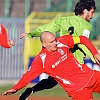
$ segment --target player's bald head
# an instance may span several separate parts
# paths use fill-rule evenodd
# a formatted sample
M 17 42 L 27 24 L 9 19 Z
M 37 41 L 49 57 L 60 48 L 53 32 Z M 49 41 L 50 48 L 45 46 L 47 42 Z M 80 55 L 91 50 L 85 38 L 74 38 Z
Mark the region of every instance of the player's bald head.
M 48 39 L 53 38 L 51 37 L 55 37 L 53 33 L 48 31 L 43 32 L 40 36 L 40 40 L 42 43 L 48 41 Z
M 57 48 L 57 44 L 55 35 L 51 32 L 46 31 L 44 32 L 40 35 L 40 39 L 42 46 L 43 47 L 48 51 L 55 51 Z

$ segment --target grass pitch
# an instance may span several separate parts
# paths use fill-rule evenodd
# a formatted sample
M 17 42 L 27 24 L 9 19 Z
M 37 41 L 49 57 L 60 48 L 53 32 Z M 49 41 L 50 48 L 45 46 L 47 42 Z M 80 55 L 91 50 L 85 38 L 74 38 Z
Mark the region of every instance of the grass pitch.
M 31 96 L 35 96 L 38 97 L 36 96 L 43 97 L 60 97 L 64 98 L 62 97 L 68 98 L 68 96 L 66 92 L 59 86 L 57 86 L 51 89 L 41 91 L 37 92 L 33 95 Z M 7 90 L 11 89 L 13 86 L 14 85 L 4 85 L 0 86 L 0 95 L 1 95 Z M 20 90 L 16 93 L 13 95 L 18 96 L 28 87 L 26 87 Z M 96 98 L 100 98 L 100 94 L 94 93 L 93 92 L 93 97 Z

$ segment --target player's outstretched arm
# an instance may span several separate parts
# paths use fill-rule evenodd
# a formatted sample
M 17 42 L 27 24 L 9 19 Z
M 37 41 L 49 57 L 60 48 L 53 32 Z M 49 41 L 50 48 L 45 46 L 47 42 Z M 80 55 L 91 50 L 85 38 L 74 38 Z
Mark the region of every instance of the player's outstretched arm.
M 74 44 L 80 44 L 78 43 L 83 44 L 91 51 L 91 52 L 97 64 L 100 65 L 100 55 L 94 46 L 88 38 L 84 36 L 78 36 L 80 37 L 76 36 L 78 37 L 72 37 L 74 42 Z
M 26 36 L 31 37 L 29 38 L 38 37 L 40 36 L 42 32 L 47 31 L 51 31 L 49 32 L 55 33 L 59 31 L 60 29 L 61 31 L 61 28 L 66 26 L 67 23 L 64 23 L 67 21 L 62 17 L 60 18 L 58 18 L 54 20 L 51 22 L 39 27 L 34 29 L 28 33 L 26 32 L 20 35 L 20 39 L 21 39 Z M 72 34 L 74 30 L 71 26 L 70 29 L 68 31 L 72 32 L 70 33 Z M 67 32 L 67 27 L 66 30 Z M 62 24 L 63 23 L 65 24 Z M 61 34 L 60 33 L 60 35 L 61 35 Z
M 94 46 L 87 37 L 83 36 L 79 36 L 79 38 L 77 37 L 73 37 L 74 43 L 75 44 L 79 43 L 83 44 L 90 50 L 94 57 L 94 59 L 95 59 L 97 64 L 100 65 L 100 55 Z

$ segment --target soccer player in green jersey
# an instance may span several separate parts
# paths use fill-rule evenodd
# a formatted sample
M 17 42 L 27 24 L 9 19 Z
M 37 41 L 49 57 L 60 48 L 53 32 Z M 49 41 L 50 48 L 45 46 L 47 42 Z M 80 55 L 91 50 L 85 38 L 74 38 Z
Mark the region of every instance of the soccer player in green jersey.
M 75 14 L 75 16 L 61 17 L 47 24 L 45 24 L 45 25 L 35 29 L 28 33 L 25 33 L 21 34 L 20 38 L 24 38 L 22 37 L 27 36 L 31 38 L 38 36 L 40 36 L 41 33 L 45 31 L 49 31 L 55 33 L 59 31 L 61 36 L 65 34 L 69 34 L 70 32 L 68 31 L 70 27 L 73 27 L 74 28 L 74 32 L 73 32 L 72 36 L 78 36 L 82 35 L 88 37 L 89 39 L 89 36 L 92 30 L 92 24 L 91 26 L 90 21 L 94 16 L 94 12 L 96 8 L 95 3 L 95 1 L 93 0 L 79 0 L 76 5 L 74 10 Z M 48 77 L 48 79 L 44 79 L 42 80 L 37 84 L 31 88 L 27 88 L 25 92 L 23 92 L 19 99 L 20 100 L 25 100 L 33 91 L 33 93 L 44 89 L 48 89 L 53 88 L 56 84 L 57 86 L 57 82 L 51 77 Z M 92 55 L 90 51 L 89 51 L 85 45 L 79 44 L 77 46 L 76 44 L 72 50 L 71 50 L 73 53 L 75 57 L 79 62 L 79 63 L 84 64 L 84 59 L 86 55 L 90 57 L 95 64 L 95 60 L 94 60 Z

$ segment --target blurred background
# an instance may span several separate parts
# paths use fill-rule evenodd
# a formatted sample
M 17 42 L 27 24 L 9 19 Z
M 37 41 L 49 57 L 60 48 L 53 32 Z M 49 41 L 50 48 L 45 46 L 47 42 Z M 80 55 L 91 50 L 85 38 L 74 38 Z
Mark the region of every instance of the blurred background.
M 0 24 L 4 25 L 8 34 L 9 39 L 10 39 L 14 40 L 15 44 L 15 46 L 10 49 L 5 49 L 1 47 L 0 48 L 0 84 L 12 84 L 17 82 L 26 71 L 34 58 L 39 52 L 41 48 L 38 36 L 37 38 L 35 38 L 31 39 L 26 37 L 22 39 L 19 38 L 21 34 L 25 32 L 29 32 L 35 28 L 43 25 L 50 22 L 55 19 L 59 17 L 64 16 L 74 15 L 73 11 L 74 7 L 78 0 L 0 0 Z M 92 35 L 91 33 L 90 39 L 97 49 L 100 51 L 100 2 L 99 0 L 95 0 L 96 2 L 97 9 L 95 13 L 95 17 L 91 20 L 91 23 L 93 27 Z M 86 57 L 85 62 L 89 67 L 95 70 L 100 70 L 99 66 L 95 65 L 88 57 Z M 33 81 L 32 82 L 32 83 L 36 83 L 42 79 L 47 77 L 47 75 L 43 73 Z

